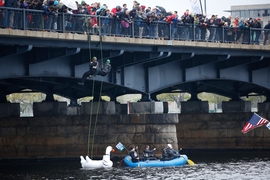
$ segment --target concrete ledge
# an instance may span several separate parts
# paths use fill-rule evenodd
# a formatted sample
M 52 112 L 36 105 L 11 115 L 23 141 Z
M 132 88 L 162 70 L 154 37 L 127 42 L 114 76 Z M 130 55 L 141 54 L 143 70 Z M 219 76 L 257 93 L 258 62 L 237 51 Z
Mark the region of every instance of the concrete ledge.
M 251 112 L 251 102 L 249 101 L 231 101 L 227 102 L 222 102 L 222 111 L 223 113 L 228 112 Z
M 58 116 L 67 115 L 67 103 L 65 102 L 34 102 L 33 105 L 33 113 L 34 117 L 43 116 L 53 116 L 57 115 Z
M 8 117 L 15 116 L 20 117 L 20 103 L 0 103 L 0 117 Z
M 181 113 L 208 113 L 209 111 L 209 105 L 207 101 L 184 101 L 186 102 L 181 102 Z
M 147 113 L 145 114 L 152 113 L 162 113 L 164 112 L 163 107 L 163 102 L 137 102 L 133 103 L 130 103 L 130 107 L 129 105 L 130 110 L 129 112 L 130 114 L 143 113 L 141 114 Z
M 258 112 L 270 112 L 270 102 L 265 102 L 263 103 L 259 103 L 257 104 L 258 108 Z
M 114 114 L 116 113 L 115 106 L 115 102 L 111 101 L 109 102 L 83 102 L 81 105 L 80 114 L 82 115 L 99 114 Z
M 179 46 L 200 47 L 217 48 L 224 49 L 222 48 L 237 49 L 242 49 L 247 50 L 251 49 L 260 50 L 270 50 L 270 46 L 258 45 L 233 44 L 220 43 L 202 42 L 183 41 L 167 40 L 142 39 L 136 38 L 121 37 L 117 37 L 103 36 L 102 38 L 104 42 L 113 42 L 137 44 L 152 45 L 166 45 Z M 43 32 L 24 30 L 2 29 L 0 29 L 0 35 L 9 36 L 16 36 L 20 37 L 22 36 L 26 36 L 30 38 L 38 38 L 42 39 L 44 38 L 48 39 L 73 40 L 82 41 L 86 41 L 88 40 L 87 35 L 81 34 L 62 33 L 52 32 Z M 91 35 L 91 41 L 95 42 L 99 42 L 99 35 Z

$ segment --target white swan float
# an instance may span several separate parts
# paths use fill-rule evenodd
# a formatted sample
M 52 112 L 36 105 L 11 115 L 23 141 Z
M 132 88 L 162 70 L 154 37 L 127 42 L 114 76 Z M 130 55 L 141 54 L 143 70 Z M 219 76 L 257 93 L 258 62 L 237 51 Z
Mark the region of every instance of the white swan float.
M 110 159 L 110 152 L 114 152 L 114 149 L 110 146 L 109 145 L 106 149 L 105 155 L 103 155 L 103 159 L 101 160 L 94 160 L 90 159 L 87 155 L 85 159 L 83 158 L 85 157 L 81 156 L 80 155 L 81 163 L 82 168 L 91 168 L 95 169 L 100 168 L 109 168 L 113 166 L 113 162 Z

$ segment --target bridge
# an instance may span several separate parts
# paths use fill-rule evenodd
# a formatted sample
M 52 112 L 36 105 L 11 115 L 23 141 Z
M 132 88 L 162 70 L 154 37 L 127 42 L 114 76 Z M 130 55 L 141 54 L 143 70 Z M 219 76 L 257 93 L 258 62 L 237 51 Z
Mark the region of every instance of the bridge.
M 119 95 L 138 93 L 142 94 L 142 101 L 139 105 L 157 100 L 156 95 L 162 93 L 175 92 L 180 90 L 191 94 L 192 98 L 187 106 L 201 108 L 196 95 L 201 92 L 210 92 L 229 97 L 235 102 L 239 102 L 241 96 L 247 96 L 251 93 L 267 96 L 267 102 L 261 110 L 264 118 L 269 119 L 270 82 L 270 46 L 226 43 L 183 41 L 169 39 L 165 40 L 92 35 L 7 29 L 0 29 L 0 107 L 1 113 L 6 105 L 6 95 L 28 89 L 47 94 L 47 102 L 53 101 L 53 93 L 71 99 L 72 105 L 76 106 L 78 98 L 94 95 L 94 101 L 98 100 L 101 95 L 108 95 L 114 102 Z M 208 114 L 152 114 L 147 115 L 138 113 L 127 116 L 120 113 L 102 112 L 97 127 L 99 131 L 95 142 L 103 142 L 94 146 L 101 153 L 105 146 L 120 141 L 126 144 L 134 143 L 140 146 L 147 144 L 162 149 L 167 142 L 173 143 L 175 147 L 210 149 L 245 148 L 250 149 L 262 148 L 269 149 L 269 131 L 262 128 L 247 136 L 243 137 L 240 130 L 251 115 L 250 110 L 237 107 L 232 105 L 233 111 L 238 113 Z M 4 137 L 0 157 L 48 157 L 74 157 L 85 153 L 88 131 L 89 116 L 63 116 L 57 112 L 53 118 L 48 112 L 48 108 L 44 108 L 43 114 L 39 112 L 33 116 L 46 116 L 31 118 L 2 118 L 1 131 Z M 84 72 L 88 70 L 89 62 L 92 56 L 97 56 L 100 64 L 107 59 L 111 59 L 112 71 L 105 77 L 98 76 L 87 80 L 83 87 L 77 84 Z M 61 106 L 60 101 L 56 106 L 52 105 L 51 111 L 55 112 L 54 108 Z M 178 147 L 178 139 L 182 141 Z M 85 108 L 89 113 L 89 106 Z
M 248 96 L 250 92 L 266 96 L 268 102 L 270 95 L 270 50 L 270 46 L 236 44 L 201 42 L 146 39 L 64 33 L 0 29 L 0 49 L 1 76 L 0 85 L 2 102 L 6 101 L 6 95 L 28 89 L 44 93 L 48 95 L 55 94 L 68 98 L 74 101 L 82 97 L 94 95 L 96 99 L 100 94 L 109 96 L 114 101 L 119 95 L 141 93 L 143 101 L 156 100 L 156 94 L 173 92 L 179 90 L 190 93 L 195 101 L 199 92 L 209 92 L 229 97 L 236 101 L 242 96 Z M 112 69 L 110 74 L 105 77 L 97 76 L 92 79 L 88 79 L 85 85 L 81 86 L 77 84 L 83 73 L 88 70 L 90 56 L 97 56 L 100 64 L 107 59 L 111 59 Z M 93 81 L 95 82 L 94 90 L 92 87 Z

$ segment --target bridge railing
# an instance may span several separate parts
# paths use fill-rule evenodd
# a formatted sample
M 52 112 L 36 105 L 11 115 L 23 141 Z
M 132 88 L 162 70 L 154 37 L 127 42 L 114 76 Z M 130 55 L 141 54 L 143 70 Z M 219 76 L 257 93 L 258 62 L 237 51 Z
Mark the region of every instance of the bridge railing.
M 246 28 L 222 26 L 201 26 L 192 24 L 176 23 L 169 24 L 165 21 L 155 21 L 150 23 L 146 21 L 137 19 L 137 20 L 128 21 L 101 16 L 95 16 L 79 14 L 60 13 L 51 13 L 47 14 L 40 10 L 21 9 L 0 7 L 0 28 L 8 28 L 24 30 L 46 31 L 66 33 L 93 34 L 107 36 L 122 36 L 136 38 L 164 39 L 167 40 L 192 41 L 201 41 L 214 42 L 229 43 L 252 44 L 267 44 L 269 37 L 265 32 L 269 32 L 269 30 L 252 28 Z

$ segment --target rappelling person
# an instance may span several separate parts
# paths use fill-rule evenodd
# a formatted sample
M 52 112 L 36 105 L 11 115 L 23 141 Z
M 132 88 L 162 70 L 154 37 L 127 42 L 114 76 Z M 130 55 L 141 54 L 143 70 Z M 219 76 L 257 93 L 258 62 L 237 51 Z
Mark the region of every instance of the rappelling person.
M 101 68 L 102 69 L 98 71 L 97 74 L 97 75 L 106 76 L 111 70 L 111 66 L 110 61 L 111 60 L 107 59 L 104 66 Z
M 81 77 L 81 82 L 78 82 L 79 85 L 84 85 L 84 83 L 87 77 L 90 77 L 91 78 L 95 76 L 97 72 L 99 64 L 97 61 L 97 58 L 95 57 L 93 57 L 92 60 L 89 65 L 89 70 L 83 74 L 82 79 Z

